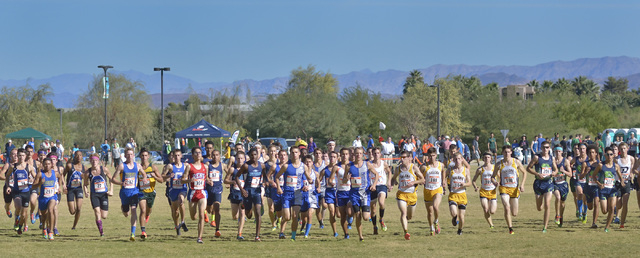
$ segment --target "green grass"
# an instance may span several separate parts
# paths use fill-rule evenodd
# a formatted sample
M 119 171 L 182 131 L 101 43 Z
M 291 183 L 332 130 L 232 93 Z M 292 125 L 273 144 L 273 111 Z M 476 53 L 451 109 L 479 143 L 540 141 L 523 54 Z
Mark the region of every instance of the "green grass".
M 340 238 L 332 238 L 330 225 L 320 230 L 315 219 L 310 238 L 306 240 L 299 235 L 296 242 L 277 239 L 277 232 L 271 232 L 268 222 L 263 224 L 261 244 L 250 241 L 240 242 L 235 240 L 236 224 L 231 218 L 230 206 L 226 198 L 227 188 L 223 194 L 221 239 L 213 237 L 214 229 L 207 224 L 204 235 L 205 245 L 196 244 L 196 222 L 187 219 L 188 232 L 176 237 L 164 192 L 164 185 L 159 185 L 154 210 L 147 226 L 148 240 L 141 242 L 139 224 L 136 243 L 129 242 L 130 222 L 119 210 L 120 202 L 116 191 L 110 199 L 110 211 L 108 219 L 103 221 L 106 237 L 99 237 L 89 200 L 85 199 L 82 210 L 82 217 L 76 230 L 70 230 L 74 218 L 68 212 L 65 196 L 59 208 L 59 229 L 62 234 L 53 241 L 43 240 L 36 224 L 30 226 L 30 230 L 19 237 L 11 227 L 14 220 L 0 215 L 0 245 L 2 256 L 105 256 L 124 255 L 147 256 L 242 256 L 249 255 L 272 256 L 339 256 L 352 255 L 356 256 L 391 257 L 400 255 L 457 256 L 571 256 L 612 256 L 629 255 L 640 250 L 634 240 L 640 230 L 640 221 L 635 191 L 630 197 L 630 210 L 625 227 L 621 231 L 615 223 L 609 233 L 602 232 L 606 216 L 600 215 L 599 229 L 590 229 L 591 211 L 588 224 L 579 223 L 575 218 L 575 207 L 572 201 L 568 201 L 564 228 L 559 228 L 551 221 L 547 234 L 542 233 L 542 212 L 537 212 L 531 184 L 534 180 L 528 180 L 525 192 L 520 199 L 520 214 L 514 221 L 515 235 L 508 235 L 501 203 L 493 217 L 496 228 L 491 230 L 484 219 L 477 193 L 471 188 L 467 191 L 469 202 L 463 236 L 455 235 L 456 229 L 450 223 L 451 218 L 445 201 L 440 205 L 442 234 L 428 237 L 429 230 L 426 221 L 426 211 L 420 191 L 418 204 L 414 218 L 409 224 L 412 241 L 404 241 L 395 199 L 395 192 L 388 198 L 385 219 L 389 231 L 374 236 L 370 222 L 364 223 L 365 242 L 358 242 L 355 226 L 350 232 L 353 237 L 349 240 L 342 240 L 343 232 L 339 229 Z M 244 236 L 249 240 L 253 239 L 255 227 L 249 220 L 245 225 Z M 551 220 L 555 214 L 552 209 Z M 264 220 L 269 220 L 265 213 Z M 290 237 L 290 230 L 285 233 Z

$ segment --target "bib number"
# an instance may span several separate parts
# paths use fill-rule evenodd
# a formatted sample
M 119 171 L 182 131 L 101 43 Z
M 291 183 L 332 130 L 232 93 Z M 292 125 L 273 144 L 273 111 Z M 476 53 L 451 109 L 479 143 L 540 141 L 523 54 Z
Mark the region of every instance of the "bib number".
M 547 177 L 551 175 L 552 173 L 552 168 L 546 167 L 542 167 L 541 170 L 541 174 L 543 177 Z
M 205 180 L 203 179 L 196 179 L 193 184 L 194 186 L 194 190 L 203 190 L 205 185 Z
M 49 198 L 54 196 L 56 191 L 55 192 L 55 187 L 45 187 L 44 192 L 44 196 L 45 198 Z
M 135 178 L 126 178 L 123 183 L 123 187 L 127 189 L 130 189 L 135 188 Z
M 220 181 L 220 175 L 221 173 L 219 171 L 215 170 L 211 172 L 210 171 L 210 175 L 209 177 L 213 180 L 211 181 L 218 182 Z
M 362 181 L 361 177 L 352 177 L 351 180 L 351 184 L 352 188 L 360 188 L 362 185 Z
M 181 179 L 173 179 L 172 188 L 175 189 L 182 189 L 183 187 L 182 182 L 181 184 Z
M 97 193 L 101 193 L 106 192 L 106 182 L 102 181 L 98 182 L 95 182 L 94 185 L 94 191 Z
M 286 181 L 286 186 L 289 187 L 294 187 L 294 189 L 297 185 L 297 176 L 287 176 Z
M 72 188 L 76 188 L 81 186 L 81 180 L 79 179 L 73 179 L 71 182 L 71 186 Z
M 240 187 L 244 187 L 244 180 L 240 179 L 239 182 L 240 180 L 240 184 L 239 188 L 238 185 L 234 184 L 233 189 L 239 191 L 240 189 Z
M 28 179 L 24 178 L 26 179 L 18 179 L 17 185 L 18 183 L 18 188 L 21 190 L 26 189 L 28 186 Z
M 151 184 L 149 179 L 144 179 L 140 181 L 140 190 L 149 190 L 151 188 Z
M 261 177 L 252 177 L 251 182 L 251 188 L 258 188 L 260 184 L 260 181 Z
M 605 178 L 604 181 L 604 187 L 608 188 L 612 188 L 614 187 L 615 179 L 613 178 Z

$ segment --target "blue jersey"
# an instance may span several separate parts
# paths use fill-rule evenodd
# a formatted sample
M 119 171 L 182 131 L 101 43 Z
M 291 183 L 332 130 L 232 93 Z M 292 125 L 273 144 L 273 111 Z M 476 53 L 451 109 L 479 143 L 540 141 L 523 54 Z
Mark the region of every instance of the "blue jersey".
M 274 182 L 275 182 L 276 176 L 280 171 L 281 169 L 280 165 L 276 163 L 273 175 L 271 180 Z M 284 176 L 283 174 L 280 178 L 280 187 L 283 187 L 284 185 Z M 270 172 L 271 167 L 274 167 L 272 166 L 271 166 L 267 163 L 265 163 L 267 174 L 269 170 Z M 277 187 L 271 187 L 272 189 L 277 190 Z
M 209 177 L 213 182 L 213 186 L 210 187 L 212 192 L 216 192 L 217 193 L 222 192 L 223 188 L 222 179 L 222 163 L 219 163 L 218 166 L 213 166 L 213 164 L 209 162 Z
M 320 175 L 320 173 L 326 166 L 324 162 L 324 160 L 320 166 L 316 166 L 315 162 L 313 165 L 313 167 L 318 176 Z M 320 178 L 320 186 L 321 188 L 325 188 L 326 186 L 326 182 L 325 178 Z
M 591 177 L 595 171 L 599 163 L 599 161 L 595 160 L 597 161 L 591 162 L 592 161 L 587 161 L 586 164 L 590 169 L 588 175 L 586 175 L 587 181 L 588 181 L 588 185 L 593 186 L 597 186 L 597 184 Z
M 56 196 L 56 183 L 57 179 L 56 178 L 55 171 L 51 170 L 51 176 L 47 177 L 45 172 L 41 172 L 41 175 L 45 182 L 41 185 L 39 198 L 42 199 L 51 198 L 55 196 Z
M 351 190 L 354 191 L 365 190 L 369 187 L 370 183 L 370 179 L 368 173 L 369 175 L 367 164 L 368 163 L 364 162 L 363 163 L 361 167 L 357 167 L 355 163 L 352 162 L 349 167 L 349 172 L 351 175 Z
M 121 192 L 125 191 L 123 192 L 130 194 L 136 194 L 139 192 L 137 187 L 138 183 L 138 174 L 139 170 L 138 168 L 138 164 L 134 162 L 133 164 L 133 168 L 129 168 L 127 164 L 123 164 L 123 170 L 121 175 L 122 185 Z
M 305 180 L 304 175 L 304 168 L 305 168 L 304 164 L 300 163 L 299 167 L 296 168 L 290 160 L 286 170 L 283 174 L 284 180 L 285 180 L 284 191 L 291 191 L 300 190 L 303 186 L 303 181 Z
M 329 189 L 333 189 L 338 184 L 334 181 L 336 181 L 336 178 L 334 178 L 333 187 L 330 187 L 325 183 L 329 182 L 331 174 L 331 171 L 329 167 L 327 166 L 325 166 L 324 171 L 324 176 L 323 180 L 325 184 L 325 186 Z
M 101 165 L 100 170 L 100 175 L 96 176 L 93 176 L 91 172 L 90 174 L 89 172 L 88 177 L 90 181 L 90 190 L 92 194 L 95 193 L 105 193 L 108 191 L 108 187 L 106 183 L 106 176 L 103 170 L 103 168 Z
M 29 175 L 28 171 L 29 165 L 27 164 L 24 169 L 17 169 L 14 165 L 14 170 L 13 175 L 14 185 L 12 190 L 17 193 L 18 192 L 29 192 L 31 189 L 31 185 L 29 182 Z
M 82 171 L 77 171 L 73 165 L 71 166 L 72 170 L 71 173 L 67 174 L 67 187 L 73 189 L 79 188 L 82 187 L 82 175 L 84 171 L 84 165 L 82 165 Z
M 548 159 L 543 159 L 541 155 L 538 155 L 538 161 L 536 165 L 535 163 L 535 168 L 536 172 L 540 173 L 544 179 L 538 179 L 536 180 L 550 181 L 552 180 L 551 176 L 553 172 L 553 161 L 552 157 L 548 157 Z
M 236 191 L 240 191 L 240 188 L 244 188 L 245 182 L 244 178 L 245 179 L 244 175 L 239 174 L 239 168 L 237 168 L 234 166 L 233 170 L 232 179 L 235 181 L 237 178 L 240 182 L 240 185 L 233 184 L 232 191 L 234 190 Z
M 261 187 L 262 181 L 262 163 L 257 161 L 255 162 L 258 163 L 254 166 L 247 163 L 248 169 L 246 176 L 246 181 L 244 187 L 246 189 L 255 188 L 253 189 L 259 188 Z
M 173 166 L 173 172 L 174 176 L 170 179 L 169 186 L 173 191 L 174 189 L 178 190 L 182 190 L 182 189 L 186 190 L 186 184 L 182 184 L 181 180 L 185 170 L 185 166 L 183 162 L 180 167 L 177 167 L 175 163 L 171 166 Z

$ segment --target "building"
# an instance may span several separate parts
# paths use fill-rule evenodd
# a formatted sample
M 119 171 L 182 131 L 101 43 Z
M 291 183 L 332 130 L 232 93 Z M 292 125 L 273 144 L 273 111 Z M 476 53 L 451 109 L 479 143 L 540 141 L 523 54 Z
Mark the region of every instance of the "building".
M 535 88 L 530 86 L 524 85 L 509 85 L 507 86 L 502 88 L 501 87 L 499 92 L 501 97 L 512 98 L 516 97 L 519 98 L 526 100 L 532 99 L 535 93 Z

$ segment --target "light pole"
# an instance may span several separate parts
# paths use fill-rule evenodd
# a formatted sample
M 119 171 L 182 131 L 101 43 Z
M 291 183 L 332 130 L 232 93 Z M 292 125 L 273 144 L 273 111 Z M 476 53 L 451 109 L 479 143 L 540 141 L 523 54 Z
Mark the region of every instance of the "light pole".
M 438 138 L 441 134 L 440 127 L 440 84 L 436 84 L 438 85 L 429 85 L 429 87 L 436 87 L 437 89 L 437 136 Z
M 163 75 L 164 71 L 170 71 L 170 67 L 166 67 L 160 68 L 156 67 L 155 69 L 154 67 L 154 71 L 161 71 L 161 127 L 162 143 L 164 144 L 165 141 L 164 136 L 164 112 L 163 93 Z
M 108 91 L 107 84 L 108 86 L 107 70 L 111 68 L 113 68 L 113 66 L 107 65 L 99 65 L 98 68 L 102 68 L 104 71 L 104 83 L 103 87 L 105 87 L 105 95 L 103 95 L 104 101 L 104 123 L 105 127 L 104 134 L 104 139 L 107 139 L 107 103 L 108 95 Z

